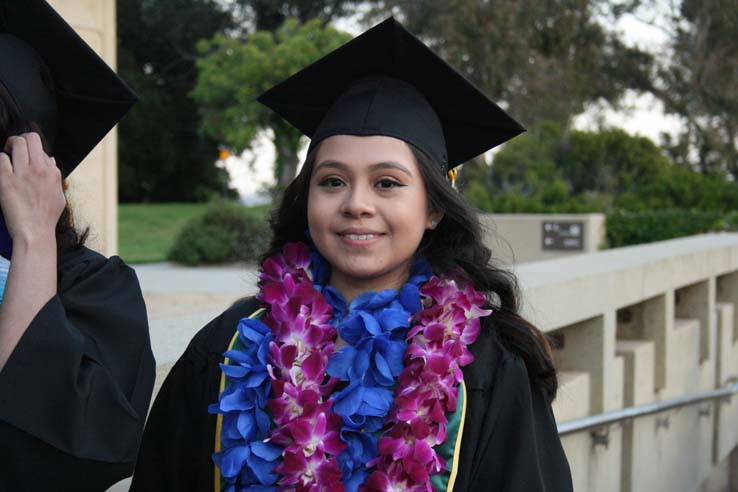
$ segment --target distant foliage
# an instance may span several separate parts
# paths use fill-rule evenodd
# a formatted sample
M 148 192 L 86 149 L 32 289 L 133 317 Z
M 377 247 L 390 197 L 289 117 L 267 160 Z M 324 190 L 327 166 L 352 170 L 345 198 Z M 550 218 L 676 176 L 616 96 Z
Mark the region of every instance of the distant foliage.
M 620 247 L 669 239 L 726 229 L 734 229 L 738 224 L 734 215 L 729 218 L 726 214 L 712 211 L 678 210 L 658 210 L 647 212 L 618 212 L 607 215 L 607 239 L 610 247 Z M 727 218 L 733 223 L 726 222 Z
M 504 103 L 525 126 L 534 126 L 545 120 L 554 120 L 565 126 L 590 103 L 606 101 L 616 106 L 627 89 L 641 90 L 646 87 L 652 61 L 650 54 L 624 44 L 612 29 L 608 29 L 604 24 L 615 21 L 622 12 L 616 12 L 615 6 L 631 2 L 604 2 L 600 0 L 557 0 L 535 1 L 507 0 L 484 1 L 476 0 L 368 0 L 369 17 L 376 22 L 391 14 L 401 18 L 410 31 L 419 36 L 458 70 L 493 99 Z
M 496 213 L 607 213 L 608 245 L 615 247 L 650 242 L 718 230 L 738 230 L 738 184 L 719 173 L 701 173 L 672 163 L 663 151 L 647 138 L 630 135 L 618 129 L 597 132 L 573 131 L 566 134 L 557 123 L 545 122 L 508 144 L 495 155 L 491 165 L 475 162 L 464 166 L 461 174 L 466 198 L 480 210 Z
M 676 8 L 665 9 L 668 13 L 660 18 L 661 29 L 667 36 L 666 56 L 658 56 L 648 90 L 659 99 L 667 113 L 678 117 L 683 124 L 675 137 L 666 139 L 665 145 L 676 163 L 708 173 L 726 173 L 738 181 L 738 35 L 738 2 L 721 0 L 684 0 L 672 3 Z M 644 10 L 652 9 L 657 0 L 645 0 Z
M 673 164 L 658 146 L 648 138 L 631 135 L 618 129 L 595 132 L 585 131 L 572 131 L 566 134 L 557 123 L 545 122 L 527 133 L 513 140 L 496 154 L 491 165 L 474 163 L 467 174 L 467 164 L 462 171 L 462 177 L 467 184 L 464 191 L 471 203 L 481 210 L 500 213 L 572 213 L 682 209 L 726 212 L 738 208 L 738 185 L 721 174 L 704 174 Z
M 646 152 L 630 139 L 636 139 L 620 131 L 600 132 L 573 132 L 566 137 L 559 124 L 552 122 L 545 122 L 507 144 L 494 157 L 491 166 L 477 163 L 467 171 L 467 164 L 462 170 L 461 176 L 468 184 L 465 193 L 470 202 L 481 210 L 500 213 L 571 213 L 602 212 L 611 208 L 617 191 L 628 187 L 637 175 L 657 174 L 665 167 L 663 154 L 652 143 Z
M 271 233 L 265 218 L 256 217 L 244 206 L 236 202 L 220 201 L 211 204 L 203 214 L 187 223 L 178 236 L 168 255 L 168 260 L 191 265 L 242 261 L 255 261 L 267 249 Z
M 284 187 L 294 178 L 298 164 L 298 154 L 301 144 L 302 134 L 284 119 L 256 101 L 258 95 L 319 58 L 351 39 L 350 35 L 323 24 L 321 20 L 315 19 L 303 24 L 295 19 L 287 19 L 276 31 L 259 31 L 252 33 L 244 40 L 219 33 L 210 39 L 201 41 L 197 46 L 201 56 L 197 62 L 197 82 L 191 94 L 199 104 L 202 117 L 201 132 L 216 139 L 237 153 L 250 148 L 260 131 L 269 129 L 276 153 L 275 176 L 277 184 Z
M 233 196 L 235 192 L 228 188 L 228 173 L 215 165 L 218 153 L 217 141 L 199 133 L 201 119 L 197 104 L 189 95 L 196 82 L 196 42 L 233 27 L 231 15 L 218 0 L 117 0 L 118 72 L 137 93 L 141 99 L 119 124 L 119 148 L 118 189 L 120 202 L 205 202 L 214 197 Z

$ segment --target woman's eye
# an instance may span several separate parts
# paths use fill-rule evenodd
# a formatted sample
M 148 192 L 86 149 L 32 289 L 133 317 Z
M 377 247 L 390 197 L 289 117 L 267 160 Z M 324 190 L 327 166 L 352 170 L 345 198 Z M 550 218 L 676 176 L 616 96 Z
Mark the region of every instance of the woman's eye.
M 396 187 L 399 187 L 406 186 L 396 181 L 391 179 L 386 178 L 378 181 L 376 185 L 379 188 L 384 189 L 388 189 Z
M 343 181 L 338 178 L 334 177 L 330 177 L 324 179 L 319 182 L 319 186 L 324 187 L 332 188 L 339 187 L 343 185 Z

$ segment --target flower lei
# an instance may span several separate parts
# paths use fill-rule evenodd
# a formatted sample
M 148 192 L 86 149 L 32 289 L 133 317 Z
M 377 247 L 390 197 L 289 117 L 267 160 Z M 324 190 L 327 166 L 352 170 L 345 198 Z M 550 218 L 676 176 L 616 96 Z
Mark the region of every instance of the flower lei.
M 394 491 L 433 492 L 430 476 L 444 472 L 447 464 L 433 449 L 446 441 L 446 412 L 455 411 L 459 385 L 463 378 L 461 368 L 474 360 L 467 347 L 474 342 L 479 332 L 480 318 L 492 312 L 483 308 L 484 296 L 454 279 L 433 277 L 426 262 L 415 263 L 408 281 L 398 293 L 392 290 L 362 294 L 349 305 L 333 287 L 322 287 L 328 268 L 324 260 L 302 243 L 290 243 L 261 266 L 259 299 L 270 307 L 263 321 L 245 318 L 238 323 L 238 337 L 246 349 L 225 352 L 232 364 L 220 364 L 230 384 L 208 411 L 223 414 L 222 438 L 223 450 L 212 455 L 230 491 L 354 492 L 362 485 L 367 492 Z M 338 333 L 348 344 L 334 351 Z

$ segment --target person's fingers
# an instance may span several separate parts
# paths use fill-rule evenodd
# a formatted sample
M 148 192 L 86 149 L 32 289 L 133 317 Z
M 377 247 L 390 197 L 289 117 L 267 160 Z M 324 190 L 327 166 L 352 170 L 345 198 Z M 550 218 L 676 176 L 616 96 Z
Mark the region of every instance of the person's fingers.
M 43 148 L 43 145 L 39 134 L 33 132 L 24 134 L 21 136 L 25 139 L 28 153 L 28 158 L 29 166 L 33 167 L 36 166 L 49 166 L 50 161 Z
M 6 152 L 0 152 L 0 180 L 4 175 L 13 174 L 13 169 L 10 157 Z
M 22 171 L 28 167 L 28 159 L 29 159 L 27 143 L 24 137 L 16 136 L 12 136 L 7 139 L 4 150 L 10 155 L 14 172 Z
M 6 198 L 12 194 L 11 192 L 13 181 L 13 169 L 10 157 L 6 152 L 0 152 L 0 202 L 4 202 L 3 198 Z M 3 210 L 6 205 L 2 205 Z

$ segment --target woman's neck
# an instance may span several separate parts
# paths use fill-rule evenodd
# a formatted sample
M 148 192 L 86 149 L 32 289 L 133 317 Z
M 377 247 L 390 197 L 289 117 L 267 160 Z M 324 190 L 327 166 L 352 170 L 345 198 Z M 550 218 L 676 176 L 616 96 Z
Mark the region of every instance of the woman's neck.
M 399 291 L 409 277 L 409 268 L 403 270 L 397 275 L 363 279 L 349 278 L 338 273 L 332 271 L 328 284 L 337 290 L 344 298 L 348 304 L 363 293 L 370 292 L 376 292 L 388 289 Z

